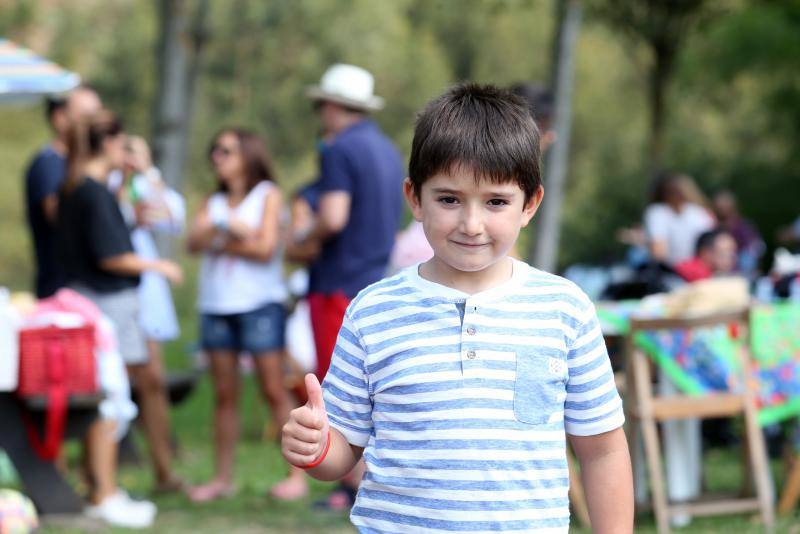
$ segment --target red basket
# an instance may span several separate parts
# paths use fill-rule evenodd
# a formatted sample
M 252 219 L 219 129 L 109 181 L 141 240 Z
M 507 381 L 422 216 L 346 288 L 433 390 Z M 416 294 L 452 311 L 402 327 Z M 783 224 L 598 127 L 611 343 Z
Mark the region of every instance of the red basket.
M 20 356 L 19 367 L 18 395 L 25 398 L 36 397 L 46 397 L 47 401 L 44 436 L 40 438 L 35 426 L 26 415 L 25 419 L 29 439 L 34 450 L 42 459 L 51 460 L 57 457 L 62 443 L 70 395 L 97 393 L 96 370 L 94 352 L 94 327 L 89 326 L 76 328 L 45 328 L 20 330 L 19 341 Z
M 87 326 L 75 328 L 60 328 L 50 327 L 21 330 L 19 334 L 19 350 L 20 354 L 19 369 L 18 395 L 23 397 L 42 396 L 47 395 L 52 384 L 63 384 L 68 394 L 93 394 L 97 392 L 96 369 L 94 353 L 94 327 Z

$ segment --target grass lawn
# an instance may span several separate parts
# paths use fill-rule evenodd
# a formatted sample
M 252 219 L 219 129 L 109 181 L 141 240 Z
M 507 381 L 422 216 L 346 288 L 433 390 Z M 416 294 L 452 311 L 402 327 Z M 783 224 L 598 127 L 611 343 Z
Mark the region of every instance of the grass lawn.
M 238 450 L 236 467 L 237 493 L 235 497 L 208 504 L 194 505 L 183 496 L 154 497 L 160 511 L 156 523 L 148 532 L 169 533 L 224 533 L 228 534 L 271 533 L 354 533 L 345 514 L 324 514 L 310 511 L 310 502 L 323 496 L 330 485 L 314 482 L 309 499 L 293 504 L 278 503 L 266 496 L 268 488 L 283 476 L 285 468 L 276 445 L 262 439 L 262 424 L 268 415 L 258 398 L 252 378 L 247 377 L 242 402 L 243 439 Z M 180 440 L 179 473 L 190 481 L 201 481 L 210 475 L 212 454 L 210 426 L 211 392 L 209 380 L 204 377 L 194 395 L 173 412 L 173 422 Z M 705 462 L 706 476 L 712 491 L 736 488 L 741 476 L 738 467 L 739 450 L 714 450 L 707 454 Z M 751 516 L 728 516 L 713 518 L 697 519 L 688 527 L 676 531 L 690 533 L 759 533 L 764 531 Z M 134 494 L 147 495 L 151 482 L 149 470 L 145 467 L 123 466 L 119 472 L 122 485 Z M 780 518 L 776 532 L 800 534 L 800 518 Z M 655 532 L 652 517 L 644 516 L 637 519 L 637 532 Z M 40 531 L 49 534 L 80 533 L 83 529 L 51 526 Z M 77 448 L 72 444 L 68 450 L 73 464 L 77 459 Z M 773 466 L 776 479 L 781 482 L 781 465 Z M 589 532 L 575 527 L 574 532 Z

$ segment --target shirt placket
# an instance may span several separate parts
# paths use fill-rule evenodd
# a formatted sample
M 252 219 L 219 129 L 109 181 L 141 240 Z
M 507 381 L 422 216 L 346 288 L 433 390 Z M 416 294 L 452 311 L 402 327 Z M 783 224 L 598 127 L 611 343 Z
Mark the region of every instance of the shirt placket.
M 464 316 L 461 327 L 461 353 L 462 375 L 465 378 L 471 378 L 473 373 L 477 366 L 480 355 L 476 342 L 477 328 L 475 324 L 475 320 L 478 308 L 476 303 L 468 298 L 465 304 Z

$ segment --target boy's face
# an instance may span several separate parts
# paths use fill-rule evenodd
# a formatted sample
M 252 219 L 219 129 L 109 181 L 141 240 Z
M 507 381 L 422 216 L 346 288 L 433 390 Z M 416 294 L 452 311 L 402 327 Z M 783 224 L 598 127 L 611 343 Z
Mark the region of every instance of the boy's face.
M 432 269 L 447 279 L 468 277 L 478 284 L 494 283 L 494 277 L 507 273 L 507 267 L 502 261 L 515 243 L 522 228 L 526 226 L 536 212 L 543 195 L 542 187 L 526 202 L 523 190 L 514 182 L 496 184 L 484 179 L 476 180 L 472 168 L 457 166 L 449 173 L 440 173 L 431 177 L 423 184 L 418 198 L 408 178 L 404 185 L 405 195 L 415 219 L 422 222 L 425 234 L 434 252 Z

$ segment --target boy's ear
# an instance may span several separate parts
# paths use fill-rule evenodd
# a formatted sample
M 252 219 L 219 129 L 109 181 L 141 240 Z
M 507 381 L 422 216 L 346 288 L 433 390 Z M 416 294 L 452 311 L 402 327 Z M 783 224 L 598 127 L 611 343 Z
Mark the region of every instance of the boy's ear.
M 526 227 L 537 211 L 542 201 L 544 194 L 544 188 L 541 184 L 525 205 L 523 209 L 523 218 L 522 227 Z
M 415 220 L 420 221 L 422 220 L 421 205 L 420 199 L 418 196 L 410 179 L 411 178 L 406 177 L 403 183 L 403 192 L 407 203 Z

